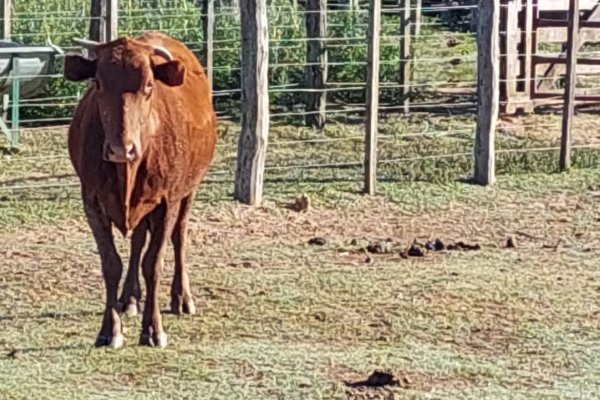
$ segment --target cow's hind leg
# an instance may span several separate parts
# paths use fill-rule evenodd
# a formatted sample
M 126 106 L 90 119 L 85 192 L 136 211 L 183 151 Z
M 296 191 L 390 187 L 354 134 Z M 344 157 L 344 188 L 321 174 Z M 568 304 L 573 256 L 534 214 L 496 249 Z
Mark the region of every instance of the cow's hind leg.
M 120 300 L 121 311 L 126 313 L 128 317 L 133 317 L 137 315 L 140 309 L 139 304 L 141 300 L 141 291 L 139 279 L 139 270 L 141 255 L 146 241 L 148 225 L 145 219 L 134 229 L 131 239 L 131 254 L 127 273 Z
M 158 299 L 159 289 L 159 285 L 163 264 L 166 247 L 168 240 L 171 235 L 179 213 L 180 203 L 168 204 L 163 203 L 156 208 L 149 216 L 150 231 L 151 235 L 149 246 L 143 258 L 142 263 L 143 274 L 146 285 L 146 299 L 143 312 L 142 325 L 142 330 L 140 338 L 140 344 L 162 347 L 166 346 L 167 342 L 167 336 L 163 330 L 159 304 Z
M 94 237 L 101 260 L 103 277 L 105 282 L 106 292 L 106 297 L 105 310 L 101 329 L 97 337 L 95 345 L 98 347 L 103 346 L 109 346 L 115 348 L 121 347 L 123 343 L 122 327 L 118 312 L 118 287 L 121 277 L 123 267 L 121 259 L 116 249 L 112 232 L 110 220 L 103 214 L 98 203 L 95 198 L 84 198 L 83 201 L 86 216 Z
M 195 193 L 192 193 L 181 201 L 181 206 L 176 224 L 173 231 L 171 238 L 174 249 L 175 267 L 174 275 L 171 288 L 171 309 L 172 313 L 179 315 L 183 313 L 194 314 L 196 310 L 191 293 L 188 274 L 185 265 L 185 255 L 187 232 L 187 224 Z

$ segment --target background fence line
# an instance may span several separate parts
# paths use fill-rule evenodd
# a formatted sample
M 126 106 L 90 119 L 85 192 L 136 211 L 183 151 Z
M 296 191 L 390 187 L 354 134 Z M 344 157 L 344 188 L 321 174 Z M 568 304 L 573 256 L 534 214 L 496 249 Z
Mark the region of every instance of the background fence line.
M 268 110 L 261 113 L 269 121 L 269 149 L 265 154 L 264 178 L 285 176 L 274 171 L 290 171 L 286 179 L 299 182 L 306 176 L 298 170 L 315 170 L 315 176 L 334 177 L 336 173 L 325 169 L 348 168 L 344 171 L 364 182 L 366 164 L 378 168 L 372 179 L 437 179 L 437 175 L 450 177 L 474 172 L 476 138 L 486 129 L 476 126 L 483 121 L 477 115 L 479 96 L 488 81 L 478 82 L 478 49 L 485 45 L 470 22 L 463 20 L 494 5 L 499 7 L 497 18 L 510 7 L 504 0 L 456 5 L 444 1 L 426 2 L 400 0 L 391 7 L 387 1 L 382 3 L 378 56 L 380 71 L 376 79 L 368 79 L 369 56 L 368 23 L 373 17 L 373 2 L 348 3 L 347 7 L 318 0 L 307 1 L 297 6 L 286 0 L 274 0 L 266 6 L 268 18 Z M 242 118 L 242 22 L 239 8 L 217 0 L 158 0 L 150 3 L 139 0 L 119 4 L 113 0 L 69 0 L 59 2 L 51 9 L 21 0 L 13 0 L 11 20 L 4 20 L 14 40 L 30 44 L 41 44 L 47 37 L 67 51 L 80 51 L 71 40 L 77 37 L 102 37 L 118 26 L 118 35 L 135 35 L 149 29 L 161 30 L 183 41 L 198 55 L 212 80 L 214 102 L 220 124 L 219 155 L 210 175 L 228 175 L 234 180 Z M 42 76 L 49 80 L 47 95 L 20 101 L 24 139 L 32 150 L 0 157 L 0 189 L 15 192 L 9 178 L 24 172 L 11 165 L 34 162 L 35 148 L 48 152 L 39 168 L 41 174 L 51 160 L 61 160 L 56 173 L 63 176 L 68 167 L 64 146 L 64 128 L 84 87 L 63 81 L 59 59 L 56 71 Z M 502 112 L 495 130 L 497 147 L 485 160 L 496 159 L 499 171 L 552 165 L 556 159 L 555 148 L 559 147 L 562 104 L 545 110 L 543 119 L 536 118 L 536 114 L 511 115 L 507 123 Z M 572 116 L 574 165 L 595 165 L 595 138 L 580 136 L 593 123 L 582 113 Z M 532 85 L 539 77 L 512 75 L 498 77 L 498 85 Z M 499 107 L 528 107 L 529 98 L 505 98 L 494 89 Z M 497 58 L 527 57 L 531 51 L 518 47 L 499 47 Z M 500 25 L 495 36 L 503 42 L 513 34 L 512 27 Z M 561 47 L 540 47 L 534 55 L 541 56 L 561 54 Z M 577 57 L 597 55 L 600 49 L 587 45 L 577 50 Z M 578 85 L 583 81 L 592 91 L 598 82 L 578 71 Z M 375 114 L 369 100 L 369 90 L 378 95 Z M 530 131 L 542 134 L 543 129 L 554 134 L 550 137 L 531 138 Z M 560 89 L 546 99 L 563 99 L 565 92 Z M 52 149 L 34 143 L 45 140 L 52 141 Z M 367 128 L 367 119 L 378 121 L 374 129 Z M 457 160 L 450 163 L 431 163 L 448 158 Z M 258 178 L 262 176 L 258 168 L 250 167 Z M 372 138 L 373 142 L 361 143 L 364 137 Z

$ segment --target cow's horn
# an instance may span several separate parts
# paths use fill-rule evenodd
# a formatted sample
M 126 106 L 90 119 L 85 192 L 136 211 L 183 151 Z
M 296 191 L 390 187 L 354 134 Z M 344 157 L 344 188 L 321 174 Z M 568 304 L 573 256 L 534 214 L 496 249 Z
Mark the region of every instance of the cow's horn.
M 173 56 L 172 55 L 166 48 L 162 47 L 154 47 L 153 49 L 153 53 L 158 56 L 160 56 L 164 58 L 168 61 L 172 61 L 173 60 Z
M 73 41 L 76 43 L 89 50 L 93 50 L 102 44 L 96 41 L 95 41 L 84 39 L 74 39 Z

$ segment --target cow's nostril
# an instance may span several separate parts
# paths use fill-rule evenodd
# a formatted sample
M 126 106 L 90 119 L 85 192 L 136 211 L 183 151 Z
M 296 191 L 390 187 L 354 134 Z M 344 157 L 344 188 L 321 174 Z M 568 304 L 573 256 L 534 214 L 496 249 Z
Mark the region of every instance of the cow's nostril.
M 127 147 L 127 151 L 126 156 L 127 154 L 127 159 L 131 161 L 135 160 L 137 157 L 137 153 L 136 149 L 134 145 L 131 145 Z

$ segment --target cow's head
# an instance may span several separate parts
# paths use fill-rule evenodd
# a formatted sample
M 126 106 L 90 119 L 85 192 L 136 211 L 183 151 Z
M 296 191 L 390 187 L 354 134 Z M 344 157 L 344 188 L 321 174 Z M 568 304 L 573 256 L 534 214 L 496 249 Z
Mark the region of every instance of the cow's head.
M 86 47 L 94 50 L 95 58 L 89 59 L 76 55 L 65 56 L 64 74 L 67 80 L 75 81 L 92 80 L 98 104 L 101 121 L 105 135 L 102 156 L 105 160 L 118 163 L 133 162 L 140 159 L 147 148 L 149 139 L 156 129 L 158 121 L 152 110 L 153 99 L 160 85 L 177 86 L 182 84 L 185 76 L 185 69 L 182 63 L 174 59 L 169 51 L 161 47 L 154 47 L 131 38 L 121 38 L 109 43 L 100 45 L 96 43 L 87 42 Z

